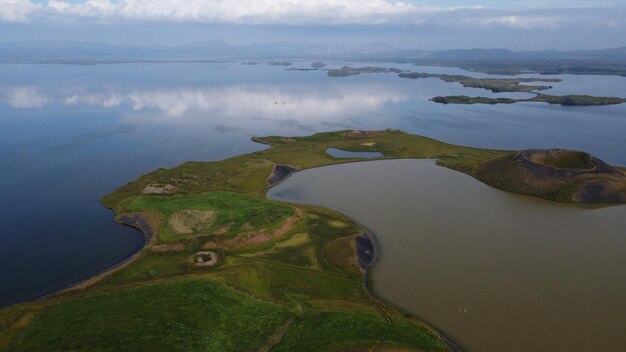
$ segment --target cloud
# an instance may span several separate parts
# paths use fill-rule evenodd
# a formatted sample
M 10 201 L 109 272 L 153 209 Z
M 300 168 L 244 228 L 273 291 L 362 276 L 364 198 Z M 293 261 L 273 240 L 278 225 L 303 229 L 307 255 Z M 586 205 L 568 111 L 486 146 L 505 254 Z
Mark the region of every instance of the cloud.
M 503 27 L 517 29 L 553 28 L 558 28 L 562 22 L 559 18 L 546 16 L 534 16 L 504 15 L 506 16 L 486 17 L 488 18 L 479 19 L 478 22 L 483 25 L 498 27 Z
M 6 96 L 6 100 L 9 105 L 15 108 L 40 108 L 50 101 L 49 99 L 40 93 L 38 87 L 26 86 L 21 87 L 16 87 L 3 90 Z
M 395 15 L 412 13 L 419 9 L 427 12 L 430 8 L 419 8 L 413 5 L 400 2 L 393 3 L 385 0 L 241 0 L 237 1 L 227 0 L 122 0 L 118 2 L 107 0 L 87 0 L 81 3 L 73 3 L 55 0 L 48 3 L 48 9 L 57 14 L 84 17 L 113 17 L 134 20 L 171 21 L 191 21 L 215 23 L 276 24 L 320 23 L 325 22 L 358 23 L 384 22 Z
M 345 87 L 328 90 L 313 90 L 304 86 L 292 85 L 285 87 L 247 85 L 222 88 L 193 88 L 132 90 L 124 93 L 116 92 L 75 93 L 59 100 L 65 104 L 85 104 L 106 107 L 126 105 L 137 111 L 148 110 L 157 110 L 171 117 L 184 116 L 185 114 L 201 112 L 231 118 L 247 117 L 254 116 L 267 119 L 299 117 L 301 119 L 313 119 L 352 116 L 356 116 L 379 108 L 388 103 L 396 103 L 407 99 L 404 95 L 387 86 L 364 89 L 357 87 Z
M 150 22 L 265 25 L 381 25 L 385 24 L 396 25 L 423 26 L 462 30 L 476 28 L 500 29 L 505 28 L 520 30 L 578 28 L 579 26 L 613 28 L 620 27 L 626 12 L 626 6 L 610 2 L 594 2 L 592 6 L 575 1 L 555 3 L 531 2 L 532 6 L 517 2 L 507 3 L 497 6 L 471 6 L 417 5 L 413 2 L 405 2 L 393 0 L 50 0 L 45 4 L 36 3 L 32 0 L 0 0 L 0 22 L 35 20 L 40 23 L 81 20 L 85 23 L 113 24 L 122 22 L 129 23 Z
M 0 0 L 0 21 L 11 22 L 21 22 L 27 20 L 30 14 L 31 14 L 42 7 L 42 5 L 36 4 L 28 0 Z
M 244 24 L 285 24 L 289 25 L 308 24 L 374 24 L 412 21 L 424 16 L 476 7 L 457 7 L 419 6 L 401 1 L 383 0 L 118 0 L 88 0 L 78 1 L 49 0 L 46 5 L 37 4 L 29 0 L 0 0 L 0 10 L 7 13 L 0 20 L 25 20 L 34 12 L 54 18 L 93 18 L 111 20 L 190 22 Z
M 15 108 L 41 108 L 49 104 L 78 105 L 87 105 L 105 108 L 125 107 L 138 111 L 148 111 L 151 119 L 173 120 L 177 121 L 194 118 L 223 118 L 228 121 L 255 118 L 270 120 L 283 119 L 295 119 L 299 121 L 342 120 L 349 116 L 368 114 L 381 108 L 386 104 L 402 102 L 408 98 L 404 94 L 390 85 L 375 85 L 365 88 L 355 85 L 340 86 L 328 89 L 321 88 L 313 89 L 308 85 L 290 84 L 285 86 L 263 85 L 241 85 L 217 88 L 213 87 L 143 88 L 126 89 L 88 90 L 77 88 L 70 90 L 50 90 L 47 95 L 42 93 L 43 89 L 34 86 L 8 88 L 4 90 L 7 103 Z M 152 111 L 161 112 L 160 116 Z

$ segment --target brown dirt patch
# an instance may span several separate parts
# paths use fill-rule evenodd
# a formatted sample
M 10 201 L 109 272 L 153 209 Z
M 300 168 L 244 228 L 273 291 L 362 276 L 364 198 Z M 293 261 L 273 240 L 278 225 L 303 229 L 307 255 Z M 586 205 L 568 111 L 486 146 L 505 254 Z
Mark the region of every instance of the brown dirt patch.
M 343 135 L 346 138 L 363 138 L 372 137 L 378 135 L 378 133 L 373 131 L 351 130 L 353 131 L 347 132 Z
M 358 235 L 354 235 L 336 239 L 326 244 L 325 249 L 325 255 L 327 259 L 337 266 L 342 268 L 351 273 L 360 273 L 358 262 L 356 255 L 356 248 L 355 239 Z
M 263 231 L 243 233 L 235 237 L 222 240 L 209 241 L 203 244 L 202 249 L 218 249 L 233 250 L 251 247 L 277 239 L 282 237 L 291 231 L 302 217 L 302 212 L 298 209 L 296 209 L 296 215 L 288 218 L 282 226 L 272 231 Z
M 184 251 L 186 248 L 184 244 L 180 243 L 173 243 L 171 244 L 165 244 L 155 245 L 151 247 L 150 246 L 150 251 L 153 252 L 158 253 L 179 252 Z
M 214 211 L 206 210 L 195 210 L 189 209 L 177 212 L 171 215 L 168 221 L 169 226 L 174 233 L 181 235 L 187 235 L 204 232 L 208 231 L 213 225 L 216 219 L 216 214 Z
M 144 188 L 145 189 L 141 192 L 146 195 L 169 195 L 176 194 L 178 190 L 177 189 L 176 187 L 170 184 L 149 184 Z
M 259 348 L 258 352 L 267 352 L 281 341 L 283 336 L 286 332 L 291 326 L 293 324 L 294 318 L 289 318 L 287 322 L 280 326 L 270 335 L 269 335 L 265 344 Z

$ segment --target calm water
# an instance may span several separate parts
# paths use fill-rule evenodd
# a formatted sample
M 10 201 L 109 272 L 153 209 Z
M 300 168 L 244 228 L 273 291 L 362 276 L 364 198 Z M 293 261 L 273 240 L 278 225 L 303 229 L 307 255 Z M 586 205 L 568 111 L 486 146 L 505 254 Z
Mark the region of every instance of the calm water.
M 0 306 L 31 299 L 82 279 L 113 265 L 137 250 L 144 244 L 141 234 L 112 222 L 112 213 L 98 204 L 98 199 L 121 185 L 157 167 L 171 167 L 187 160 L 215 160 L 264 148 L 248 140 L 253 135 L 307 135 L 315 132 L 350 128 L 365 129 L 398 128 L 459 144 L 495 148 L 561 147 L 587 150 L 610 162 L 626 165 L 626 106 L 566 108 L 537 104 L 506 106 L 445 106 L 427 101 L 435 95 L 461 94 L 493 96 L 516 96 L 466 88 L 435 79 L 409 80 L 386 74 L 366 75 L 343 78 L 328 78 L 323 71 L 290 71 L 265 65 L 250 66 L 233 64 L 125 64 L 86 66 L 64 65 L 0 65 L 0 222 Z M 625 97 L 626 78 L 564 76 L 565 81 L 554 86 L 566 92 L 594 94 L 609 92 Z M 429 67 L 422 69 L 432 72 L 473 74 L 458 69 Z M 422 71 L 418 66 L 386 64 L 390 66 Z M 337 62 L 329 67 L 345 65 Z
M 380 236 L 382 257 L 373 271 L 374 289 L 383 297 L 416 314 L 444 331 L 470 352 L 532 351 L 543 352 L 566 351 L 576 352 L 597 351 L 621 351 L 626 345 L 626 254 L 626 206 L 595 208 L 565 205 L 507 193 L 487 186 L 469 176 L 437 166 L 430 160 L 381 160 L 330 166 L 298 172 L 270 190 L 268 195 L 271 199 L 322 206 L 340 211 L 359 221 Z

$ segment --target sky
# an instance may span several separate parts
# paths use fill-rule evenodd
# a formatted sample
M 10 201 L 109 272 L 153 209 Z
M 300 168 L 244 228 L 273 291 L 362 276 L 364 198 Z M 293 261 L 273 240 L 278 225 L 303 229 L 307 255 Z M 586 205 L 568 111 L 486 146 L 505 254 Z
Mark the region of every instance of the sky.
M 554 0 L 548 1 L 522 0 L 407 0 L 403 1 L 387 0 L 0 0 L 0 42 L 35 41 L 73 41 L 139 45 L 177 45 L 210 40 L 222 40 L 235 44 L 247 44 L 255 42 L 295 42 L 356 45 L 384 41 L 398 48 L 432 50 L 459 48 L 507 48 L 515 50 L 578 49 L 591 49 L 626 46 L 626 0 Z

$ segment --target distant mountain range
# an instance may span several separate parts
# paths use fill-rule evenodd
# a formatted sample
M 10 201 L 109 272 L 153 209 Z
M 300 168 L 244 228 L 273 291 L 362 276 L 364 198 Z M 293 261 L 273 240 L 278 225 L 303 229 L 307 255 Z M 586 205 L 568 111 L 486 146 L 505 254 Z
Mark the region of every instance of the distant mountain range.
M 284 42 L 243 45 L 234 45 L 221 41 L 209 41 L 177 46 L 144 46 L 116 45 L 96 43 L 39 41 L 40 42 L 14 42 L 0 43 L 0 62 L 50 62 L 135 61 L 181 61 L 212 60 L 223 61 L 242 59 L 299 59 L 394 60 L 410 60 L 427 62 L 484 61 L 547 60 L 626 61 L 626 47 L 613 49 L 561 51 L 534 51 L 516 52 L 505 49 L 461 49 L 437 51 L 405 50 L 395 48 L 383 41 L 360 46 L 291 43 Z
M 480 61 L 491 60 L 530 60 L 528 59 L 555 60 L 626 60 L 626 46 L 621 48 L 594 50 L 584 50 L 562 51 L 551 50 L 543 51 L 532 51 L 516 52 L 505 49 L 484 49 L 454 50 L 446 50 L 433 53 L 424 58 L 436 60 L 447 60 L 456 61 L 461 60 L 465 61 L 472 60 Z

